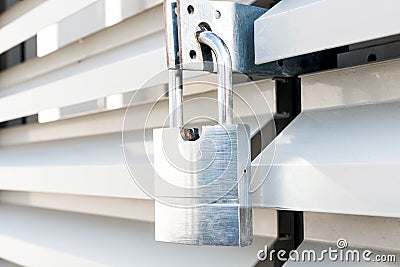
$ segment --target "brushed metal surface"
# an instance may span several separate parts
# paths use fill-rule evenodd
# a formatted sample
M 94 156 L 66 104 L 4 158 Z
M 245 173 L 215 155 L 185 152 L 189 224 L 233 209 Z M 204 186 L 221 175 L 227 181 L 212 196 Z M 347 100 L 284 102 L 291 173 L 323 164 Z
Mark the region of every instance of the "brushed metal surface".
M 155 129 L 153 133 L 154 151 L 154 165 L 156 178 L 155 189 L 156 196 L 161 197 L 203 197 L 216 199 L 224 197 L 240 197 L 240 193 L 237 187 L 248 182 L 248 177 L 250 177 L 250 157 L 248 153 L 250 148 L 249 127 L 246 125 L 226 125 L 224 126 L 217 125 L 213 126 L 203 126 L 200 138 L 195 141 L 186 141 L 181 137 L 180 128 L 165 128 Z
M 252 219 L 252 211 L 250 207 L 243 208 L 235 201 L 229 204 L 216 202 L 211 205 L 194 208 L 185 208 L 175 207 L 157 202 L 155 205 L 155 232 L 156 240 L 159 241 L 197 245 L 234 246 L 244 246 L 249 245 L 253 242 L 253 237 L 251 233 Z
M 216 34 L 207 30 L 203 31 L 198 31 L 196 35 L 198 42 L 208 46 L 213 52 L 215 56 L 217 61 L 218 81 L 218 105 L 219 114 L 218 119 L 220 124 L 232 124 L 233 118 L 233 105 L 232 82 L 232 64 L 231 55 L 229 50 L 225 42 Z
M 215 63 L 212 53 L 199 43 L 196 39 L 195 33 L 200 29 L 199 24 L 208 26 L 211 31 L 218 35 L 226 44 L 230 52 L 232 59 L 232 70 L 246 73 L 263 73 L 263 67 L 255 65 L 254 44 L 254 21 L 267 11 L 265 9 L 233 2 L 221 1 L 187 0 L 178 0 L 178 14 L 177 14 L 179 34 L 179 57 L 181 61 L 181 67 L 190 69 L 207 70 L 213 70 L 214 66 L 205 63 L 211 61 Z M 189 8 L 190 5 L 193 9 Z
M 166 45 L 167 61 L 167 67 L 170 69 L 175 67 L 180 64 L 178 56 L 179 47 L 178 38 L 178 26 L 176 10 L 177 6 L 177 0 L 165 0 L 163 4 L 164 12 L 164 17 Z
M 181 138 L 180 128 L 155 129 L 153 133 L 154 149 L 155 191 L 156 202 L 155 217 L 156 230 L 155 235 L 157 241 L 202 245 L 243 246 L 251 244 L 252 240 L 252 222 L 251 201 L 249 192 L 250 166 L 250 131 L 247 125 L 217 125 L 213 126 L 203 126 L 200 138 L 195 141 L 186 141 Z

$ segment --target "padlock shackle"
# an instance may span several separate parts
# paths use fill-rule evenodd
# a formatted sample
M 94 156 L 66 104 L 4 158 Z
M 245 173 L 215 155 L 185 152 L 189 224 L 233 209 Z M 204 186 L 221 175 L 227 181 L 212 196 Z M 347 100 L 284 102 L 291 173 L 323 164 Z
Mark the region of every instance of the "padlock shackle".
M 198 42 L 209 46 L 215 55 L 216 59 L 218 76 L 218 122 L 221 124 L 233 124 L 233 103 L 232 80 L 232 65 L 231 56 L 228 48 L 223 40 L 219 36 L 214 33 L 210 31 L 197 31 L 196 35 Z

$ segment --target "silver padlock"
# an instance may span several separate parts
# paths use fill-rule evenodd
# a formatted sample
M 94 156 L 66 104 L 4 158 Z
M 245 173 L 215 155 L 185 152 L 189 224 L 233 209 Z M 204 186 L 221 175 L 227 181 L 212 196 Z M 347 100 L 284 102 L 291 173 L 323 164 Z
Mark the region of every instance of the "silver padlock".
M 250 245 L 253 239 L 252 226 L 252 214 L 251 199 L 249 191 L 250 175 L 250 133 L 248 125 L 238 124 L 233 124 L 233 104 L 231 58 L 228 49 L 222 39 L 210 31 L 199 31 L 196 35 L 199 42 L 210 47 L 214 53 L 217 61 L 218 79 L 218 114 L 219 125 L 203 126 L 199 137 L 196 129 L 186 129 L 181 126 L 182 119 L 181 74 L 174 69 L 173 77 L 170 81 L 170 113 L 173 114 L 170 128 L 154 129 L 153 134 L 155 181 L 155 237 L 156 241 L 198 245 L 233 246 L 243 246 Z

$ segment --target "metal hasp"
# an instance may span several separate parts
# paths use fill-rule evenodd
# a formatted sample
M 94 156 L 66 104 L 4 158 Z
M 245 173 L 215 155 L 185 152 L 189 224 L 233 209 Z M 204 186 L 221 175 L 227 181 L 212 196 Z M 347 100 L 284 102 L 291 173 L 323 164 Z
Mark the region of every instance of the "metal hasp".
M 232 61 L 232 71 L 253 75 L 262 75 L 268 77 L 291 77 L 301 74 L 334 67 L 331 62 L 336 62 L 336 51 L 328 50 L 272 62 L 262 64 L 256 63 L 256 56 L 255 49 L 269 49 L 268 43 L 261 47 L 255 45 L 255 40 L 258 36 L 255 32 L 255 22 L 273 9 L 266 9 L 233 2 L 221 1 L 193 0 L 167 0 L 165 4 L 167 47 L 167 62 L 169 70 L 176 70 L 175 74 L 178 78 L 182 70 L 200 70 L 216 72 L 215 64 L 216 60 L 214 55 L 209 47 L 196 41 L 195 31 L 207 29 L 215 33 L 224 41 L 230 52 Z M 292 42 L 288 42 L 292 47 L 296 47 Z M 179 91 L 175 92 L 179 97 Z M 179 106 L 176 112 L 180 112 Z M 175 112 L 171 116 L 175 116 Z
M 260 73 L 265 72 L 265 68 L 255 64 L 254 45 L 254 21 L 267 11 L 265 9 L 232 2 L 220 1 L 190 0 L 178 0 L 176 4 L 175 14 L 172 14 L 173 19 L 169 18 L 166 20 L 171 23 L 166 24 L 166 30 L 170 37 L 167 37 L 168 57 L 168 68 L 212 71 L 216 72 L 215 65 L 211 64 L 207 64 L 207 62 L 217 62 L 209 46 L 199 43 L 195 35 L 196 31 L 203 29 L 207 29 L 218 35 L 225 43 L 230 52 L 232 63 L 232 70 L 235 72 L 250 73 Z M 165 14 L 171 16 L 170 11 L 166 11 Z M 178 49 L 173 51 L 173 47 Z
M 253 242 L 252 209 L 249 187 L 251 174 L 250 130 L 247 125 L 233 125 L 232 65 L 231 52 L 222 37 L 212 31 L 208 27 L 194 27 L 192 34 L 187 38 L 193 38 L 197 45 L 210 50 L 214 55 L 218 77 L 218 124 L 203 126 L 199 137 L 197 129 L 182 129 L 183 115 L 182 99 L 176 91 L 183 89 L 176 84 L 182 85 L 182 75 L 174 69 L 178 55 L 175 44 L 176 37 L 166 36 L 171 43 L 167 44 L 168 63 L 172 67 L 169 92 L 170 113 L 174 113 L 174 119 L 169 128 L 156 129 L 153 131 L 155 194 L 155 237 L 157 241 L 196 245 L 233 246 L 247 246 Z M 165 1 L 166 15 L 173 15 L 165 23 L 174 22 L 174 16 L 171 11 L 176 9 L 176 2 L 172 1 Z M 166 28 L 167 35 L 176 32 L 173 28 Z

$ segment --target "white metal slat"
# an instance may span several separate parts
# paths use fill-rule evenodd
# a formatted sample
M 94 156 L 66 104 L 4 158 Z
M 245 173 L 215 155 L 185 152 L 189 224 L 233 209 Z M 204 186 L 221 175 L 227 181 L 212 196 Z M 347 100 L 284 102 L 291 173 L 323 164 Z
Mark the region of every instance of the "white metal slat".
M 38 113 L 42 110 L 71 105 L 98 98 L 134 90 L 139 88 L 152 76 L 164 70 L 165 60 L 164 40 L 162 32 L 156 33 L 143 37 L 142 24 L 138 24 L 136 35 L 132 39 L 139 38 L 140 39 L 87 59 L 43 75 L 10 88 L 2 88 L 0 102 L 8 114 L 4 113 L 3 121 Z M 102 39 L 111 36 L 103 33 L 101 38 L 90 38 L 88 50 L 93 46 L 98 49 Z M 117 27 L 118 35 L 124 34 L 129 29 L 130 24 L 124 24 L 124 27 Z M 81 55 L 86 56 L 79 46 L 67 51 Z M 51 61 L 40 65 L 46 69 L 51 68 L 55 58 L 51 57 Z M 11 103 L 19 103 L 19 105 L 11 107 Z M 152 31 L 154 27 L 150 25 L 148 30 Z M 148 16 L 155 15 L 151 11 Z M 26 70 L 35 66 L 30 65 Z
M 0 203 L 5 204 L 23 206 L 34 208 L 41 208 L 67 212 L 76 212 L 90 215 L 103 216 L 147 222 L 154 222 L 154 200 L 146 200 L 127 198 L 106 197 L 62 194 L 54 194 L 34 192 L 12 191 L 0 191 Z M 276 237 L 277 231 L 277 221 L 276 219 L 277 211 L 268 209 L 253 209 L 253 224 L 254 234 L 258 236 L 268 236 L 272 238 Z
M 272 61 L 342 46 L 394 35 L 399 33 L 399 17 L 396 11 L 400 6 L 399 2 L 395 0 L 382 0 L 379 5 L 372 5 L 368 4 L 363 0 L 305 0 L 299 1 L 283 0 L 276 5 L 255 21 L 255 59 L 257 64 L 260 64 Z M 336 19 L 340 13 L 340 20 Z M 353 17 L 357 13 L 357 20 Z
M 400 143 L 393 142 L 400 133 L 400 117 L 395 114 L 400 114 L 400 102 L 390 104 L 368 105 L 357 107 L 302 112 L 295 120 L 276 140 L 276 151 L 273 166 L 257 202 L 260 206 L 313 211 L 400 217 L 400 213 L 396 205 L 400 200 L 397 188 L 398 176 L 400 169 L 400 157 L 396 151 L 400 151 Z M 254 164 L 261 167 L 268 167 L 261 164 Z
M 257 251 L 263 248 L 265 244 L 271 244 L 274 239 L 267 237 L 255 237 L 253 245 L 243 248 L 229 248 L 186 246 L 175 244 L 155 242 L 153 224 L 127 220 L 47 210 L 35 208 L 21 207 L 3 204 L 0 208 L 0 257 L 22 265 L 37 266 L 43 267 L 48 266 L 133 266 L 159 266 L 163 265 L 180 266 L 187 266 L 188 262 L 193 266 L 250 266 L 257 261 Z
M 9 12 L 14 14 L 7 16 L 6 24 L 1 26 L 0 31 L 0 40 L 2 40 L 0 44 L 0 54 L 20 43 L 35 35 L 38 31 L 51 24 L 55 23 L 85 7 L 99 0 L 83 0 L 79 1 L 57 0 L 50 0 L 48 1 L 35 1 L 37 5 L 33 7 L 32 4 L 28 3 L 29 7 L 28 9 L 17 7 L 13 7 Z M 27 0 L 18 4 L 19 5 L 24 5 Z M 14 8 L 18 9 L 18 13 L 13 11 Z M 25 10 L 26 13 L 21 14 L 21 10 Z
M 103 29 L 109 27 L 137 14 L 142 13 L 146 10 L 162 3 L 162 0 L 144 0 L 140 1 L 122 0 L 99 0 L 93 4 L 82 9 L 70 16 L 55 24 L 53 24 L 38 32 L 37 37 L 37 48 L 39 57 L 50 53 L 73 42 L 77 41 L 87 36 Z M 153 17 L 153 22 L 157 21 L 157 17 Z
M 400 100 L 399 82 L 400 72 L 400 60 L 397 59 L 365 65 L 330 71 L 302 76 L 302 86 L 304 89 L 302 92 L 302 110 L 306 110 L 341 107 L 358 105 L 371 103 L 396 101 Z
M 34 208 L 39 208 L 55 210 L 66 212 L 73 212 L 91 215 L 112 217 L 117 218 L 148 222 L 154 222 L 154 201 L 149 199 L 144 200 L 142 199 L 95 196 L 76 195 L 66 194 L 55 194 L 35 192 L 13 191 L 3 191 L 0 192 L 0 203 L 5 204 L 23 206 Z M 266 232 L 264 231 L 258 231 L 259 234 Z
M 397 152 L 400 148 L 398 142 L 393 142 L 400 133 L 400 93 L 398 89 L 399 73 L 399 60 L 315 74 L 302 77 L 302 93 L 303 111 L 275 140 L 276 148 L 274 161 L 269 176 L 254 203 L 261 206 L 299 210 L 381 216 L 400 217 L 399 211 L 394 204 L 400 201 L 396 188 L 398 174 L 400 170 L 400 158 Z M 262 155 L 270 153 L 271 145 L 253 162 L 254 167 L 269 168 L 268 164 L 260 159 Z
M 15 264 L 11 262 L 7 261 L 3 259 L 0 259 L 0 267 L 22 267 L 22 266 Z
M 12 8 L 13 9 L 9 8 L 5 11 L 1 13 L 0 20 L 0 27 L 2 27 L 8 24 L 19 17 L 23 16 L 24 14 L 28 12 L 32 9 L 38 6 L 47 0 L 34 0 L 30 1 L 27 1 L 23 3 L 19 3 L 17 6 L 15 2 Z M 9 6 L 10 1 L 7 1 L 8 3 L 9 4 L 5 6 Z
M 107 62 L 105 66 L 99 66 L 99 61 L 103 61 L 105 57 L 114 57 L 113 53 L 88 60 L 71 67 L 61 70 L 54 76 L 40 77 L 39 81 L 28 82 L 13 88 L 11 94 L 7 96 L 3 95 L 0 99 L 0 121 L 4 121 L 29 115 L 36 114 L 42 110 L 71 105 L 119 93 L 123 93 L 139 88 L 150 78 L 154 75 L 164 70 L 165 62 L 165 50 L 163 47 L 157 48 L 146 53 L 139 53 L 134 47 L 126 49 L 130 51 L 136 51 L 131 57 L 126 58 L 120 48 L 114 52 L 119 54 L 120 61 L 112 63 Z M 162 36 L 154 36 L 153 41 L 150 37 L 150 42 L 157 46 L 158 42 L 154 39 Z M 53 80 L 55 76 L 62 77 L 64 77 L 58 80 Z M 147 46 L 142 43 L 140 47 Z
M 82 39 L 78 42 L 74 43 L 44 57 L 32 59 L 0 73 L 0 92 L 11 88 L 13 86 L 34 79 L 42 75 L 47 74 L 72 64 L 78 63 L 96 55 L 134 41 L 157 32 L 163 32 L 163 22 L 162 7 L 158 6 L 141 13 L 118 24 L 92 35 Z
M 121 147 L 121 134 L 112 135 L 102 135 L 90 138 L 80 138 L 64 141 L 45 142 L 41 144 L 2 148 L 0 183 L 2 189 L 7 190 L 60 193 L 69 194 L 126 197 L 141 199 L 150 198 L 138 188 L 131 177 L 125 164 Z M 151 175 L 152 168 L 141 169 L 144 174 Z M 145 159 L 146 154 L 139 157 Z

